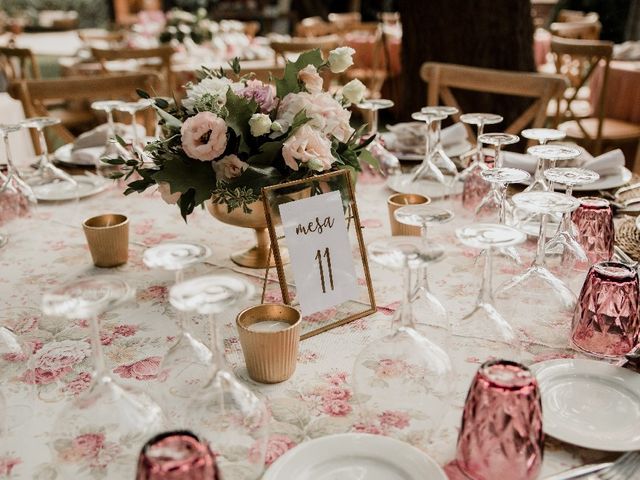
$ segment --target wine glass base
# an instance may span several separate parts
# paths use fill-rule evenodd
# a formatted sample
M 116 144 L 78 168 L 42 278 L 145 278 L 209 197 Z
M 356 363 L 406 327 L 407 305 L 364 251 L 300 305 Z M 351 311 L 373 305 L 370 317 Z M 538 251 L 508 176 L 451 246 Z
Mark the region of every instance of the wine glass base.
M 546 267 L 533 265 L 521 275 L 516 276 L 497 289 L 496 296 L 503 298 L 512 297 L 511 290 L 517 287 L 527 290 L 535 289 L 540 290 L 540 287 L 548 289 L 550 294 L 560 300 L 564 308 L 571 311 L 575 306 L 577 299 L 576 295 L 572 292 L 566 284 L 547 269 Z M 530 282 L 534 282 L 539 281 L 534 285 L 526 285 Z
M 444 185 L 449 185 L 441 171 L 430 159 L 426 160 L 413 171 L 410 178 L 410 182 L 415 182 L 419 180 L 431 180 L 435 181 Z

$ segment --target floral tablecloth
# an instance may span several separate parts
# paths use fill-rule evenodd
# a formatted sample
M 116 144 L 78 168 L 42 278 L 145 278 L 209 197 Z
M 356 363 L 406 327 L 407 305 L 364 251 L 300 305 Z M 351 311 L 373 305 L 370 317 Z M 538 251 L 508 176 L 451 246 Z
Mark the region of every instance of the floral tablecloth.
M 44 291 L 69 280 L 89 275 L 108 273 L 123 276 L 137 291 L 136 302 L 111 311 L 101 319 L 102 339 L 108 366 L 117 380 L 150 391 L 167 375 L 159 368 L 162 357 L 176 337 L 173 309 L 167 304 L 167 290 L 174 280 L 170 272 L 148 270 L 141 261 L 145 247 L 176 239 L 205 243 L 214 250 L 210 262 L 188 271 L 187 276 L 235 270 L 261 286 L 261 272 L 237 268 L 229 259 L 230 252 L 253 240 L 251 231 L 230 227 L 213 219 L 206 211 L 197 211 L 185 225 L 176 208 L 164 204 L 157 193 L 124 197 L 116 185 L 108 191 L 75 204 L 41 205 L 31 218 L 18 220 L 6 226 L 11 236 L 9 245 L 0 251 L 0 314 L 5 322 L 13 317 L 5 307 L 38 307 Z M 351 387 L 353 362 L 363 346 L 389 332 L 391 318 L 401 295 L 399 274 L 372 264 L 371 268 L 379 312 L 301 342 L 297 370 L 291 379 L 279 385 L 262 385 L 248 380 L 234 322 L 235 316 L 246 304 L 217 318 L 223 328 L 226 358 L 235 371 L 268 405 L 272 416 L 266 466 L 290 448 L 306 440 L 339 432 L 364 432 L 393 436 L 418 446 L 443 465 L 453 458 L 465 394 L 477 368 L 487 358 L 507 353 L 484 348 L 475 338 L 453 337 L 450 353 L 454 362 L 453 393 L 444 426 L 431 442 L 426 443 L 412 418 L 383 410 L 363 421 Z M 89 334 L 86 324 L 69 325 L 69 321 L 49 318 L 38 319 L 36 310 L 11 325 L 18 334 L 32 343 L 38 367 L 26 370 L 16 367 L 11 384 L 3 386 L 8 403 L 24 401 L 37 385 L 33 421 L 9 434 L 0 447 L 0 478 L 41 479 L 58 478 L 51 454 L 50 429 L 56 413 L 69 406 L 69 399 L 85 390 L 90 380 L 88 350 L 71 341 L 65 349 L 64 340 L 83 340 Z M 455 239 L 454 228 L 472 220 L 455 203 L 456 220 L 430 232 L 431 241 L 446 245 L 447 259 L 430 268 L 432 288 L 449 310 L 454 321 L 471 309 L 479 288 L 482 260 L 476 262 L 478 252 L 461 246 Z M 93 267 L 80 224 L 83 218 L 105 212 L 124 213 L 130 218 L 130 256 L 128 264 L 109 271 Z M 358 199 L 366 243 L 389 234 L 386 198 L 390 193 L 379 177 L 363 176 L 358 185 Z M 505 308 L 534 339 L 539 329 L 552 329 L 555 337 L 566 335 L 570 316 L 556 313 L 551 327 L 540 323 L 541 299 L 533 295 L 508 301 Z M 547 438 L 543 474 L 548 474 L 601 458 L 603 453 L 579 449 Z M 109 450 L 99 438 L 78 440 L 75 456 L 92 456 L 97 464 L 109 462 L 119 451 Z M 528 362 L 574 354 L 539 344 L 530 344 L 524 360 Z M 498 257 L 495 271 L 496 285 L 522 269 Z M 48 340 L 64 341 L 56 350 L 38 357 Z M 584 274 L 576 274 L 569 280 L 574 289 L 579 288 Z M 529 243 L 521 250 L 528 260 L 532 255 L 533 244 Z M 270 283 L 268 297 L 277 297 L 277 282 Z M 204 336 L 203 321 L 195 333 Z

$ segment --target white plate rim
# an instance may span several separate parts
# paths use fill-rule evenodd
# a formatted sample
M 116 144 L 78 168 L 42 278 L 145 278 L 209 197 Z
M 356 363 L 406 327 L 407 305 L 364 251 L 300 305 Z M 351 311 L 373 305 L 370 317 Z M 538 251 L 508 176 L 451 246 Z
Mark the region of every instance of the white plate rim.
M 102 192 L 108 188 L 110 181 L 96 175 L 71 175 L 76 181 L 93 185 L 94 188 L 79 194 L 77 198 L 84 198 L 92 196 Z M 38 201 L 41 202 L 53 202 L 73 200 L 77 197 L 73 196 L 43 197 L 38 195 L 36 187 L 34 192 Z
M 629 440 L 627 444 L 617 442 L 613 444 L 607 440 L 608 443 L 600 443 L 592 441 L 591 438 L 573 435 L 561 427 L 557 428 L 555 424 L 562 424 L 562 421 L 553 421 L 550 426 L 549 418 L 553 419 L 553 410 L 545 406 L 544 377 L 545 372 L 553 370 L 566 376 L 572 372 L 602 377 L 610 380 L 614 378 L 624 384 L 626 388 L 633 391 L 640 397 L 640 375 L 630 370 L 610 364 L 606 362 L 587 359 L 553 359 L 534 364 L 529 367 L 538 380 L 543 406 L 543 428 L 545 433 L 564 442 L 581 447 L 595 450 L 616 452 L 636 450 L 640 449 L 640 436 L 636 439 Z
M 633 175 L 631 171 L 625 167 L 620 167 L 620 170 L 618 174 L 603 176 L 593 183 L 585 185 L 575 186 L 573 189 L 574 192 L 604 190 L 621 187 L 629 182 Z M 555 190 L 563 191 L 567 188 L 564 185 L 554 184 Z M 528 185 L 532 182 L 532 178 L 531 178 L 521 183 Z
M 273 463 L 265 473 L 261 480 L 279 480 L 293 478 L 292 476 L 287 476 L 286 468 L 291 460 L 311 449 L 312 453 L 311 457 L 314 458 L 313 452 L 324 452 L 329 445 L 334 450 L 338 448 L 348 456 L 349 449 L 364 442 L 368 443 L 373 457 L 375 450 L 371 445 L 377 445 L 385 449 L 402 449 L 416 460 L 432 470 L 434 474 L 438 474 L 439 478 L 435 476 L 428 477 L 432 480 L 448 480 L 444 470 L 428 455 L 410 444 L 387 436 L 362 433 L 344 433 L 325 436 L 302 442 L 284 454 Z M 386 457 L 393 459 L 393 454 Z M 356 452 L 360 455 L 363 452 Z

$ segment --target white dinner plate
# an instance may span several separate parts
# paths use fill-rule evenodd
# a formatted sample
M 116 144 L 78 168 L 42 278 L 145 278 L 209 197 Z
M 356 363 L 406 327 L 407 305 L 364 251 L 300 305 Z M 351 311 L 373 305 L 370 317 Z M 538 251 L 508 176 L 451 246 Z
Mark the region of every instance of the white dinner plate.
M 376 435 L 348 433 L 322 437 L 300 444 L 283 455 L 266 472 L 262 480 L 447 480 L 445 473 L 430 457 L 411 445 L 388 437 Z
M 410 182 L 412 174 L 411 173 L 389 176 L 386 182 L 388 188 L 398 193 L 408 193 L 421 194 L 429 197 L 433 199 L 442 197 L 447 194 L 447 189 L 444 185 L 432 180 L 419 180 L 415 182 Z M 454 194 L 462 194 L 463 186 L 462 182 L 457 182 L 451 193 Z
M 57 182 L 41 185 L 32 186 L 35 195 L 38 201 L 64 201 L 91 196 L 106 190 L 113 181 L 96 175 L 74 175 L 73 177 L 78 183 L 78 188 L 77 192 L 68 182 Z
M 95 166 L 95 162 L 93 158 L 105 150 L 103 146 L 97 147 L 90 147 L 82 150 L 86 150 L 92 154 L 80 158 L 87 161 L 80 161 L 72 158 L 73 144 L 70 143 L 62 146 L 55 150 L 53 156 L 55 160 L 61 163 L 74 166 Z
M 565 442 L 586 448 L 608 451 L 627 451 L 640 449 L 640 375 L 632 371 L 600 361 L 581 359 L 559 359 L 534 364 L 531 368 L 538 380 L 542 399 L 543 427 L 545 433 Z

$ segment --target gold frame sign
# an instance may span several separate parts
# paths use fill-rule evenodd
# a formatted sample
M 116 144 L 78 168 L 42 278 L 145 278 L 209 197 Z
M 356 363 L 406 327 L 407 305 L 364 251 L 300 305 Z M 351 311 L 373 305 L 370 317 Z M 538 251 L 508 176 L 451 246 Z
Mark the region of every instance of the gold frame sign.
M 308 178 L 262 188 L 262 197 L 278 278 L 283 303 L 299 307 L 302 315 L 301 339 L 305 339 L 376 312 L 376 306 L 359 216 L 351 176 L 348 170 L 340 170 Z M 269 281 L 268 268 L 265 278 L 265 290 Z

